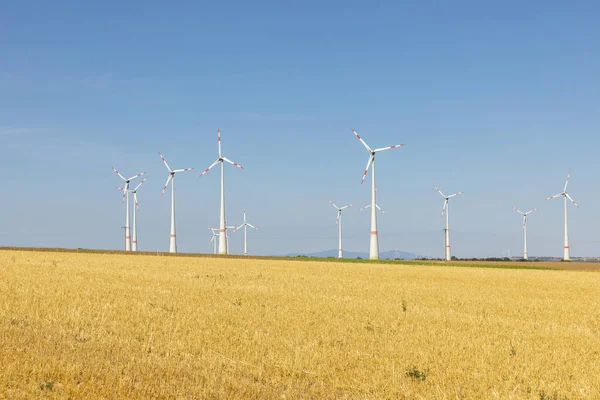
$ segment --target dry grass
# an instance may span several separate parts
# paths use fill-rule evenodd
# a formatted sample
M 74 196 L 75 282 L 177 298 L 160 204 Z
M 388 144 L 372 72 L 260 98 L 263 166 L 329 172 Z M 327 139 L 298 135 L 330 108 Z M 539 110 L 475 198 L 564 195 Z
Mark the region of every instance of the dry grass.
M 600 398 L 600 274 L 592 272 L 518 270 L 287 261 L 59 253 L 0 251 L 0 397 L 15 398 L 47 397 L 52 398 L 391 398 Z

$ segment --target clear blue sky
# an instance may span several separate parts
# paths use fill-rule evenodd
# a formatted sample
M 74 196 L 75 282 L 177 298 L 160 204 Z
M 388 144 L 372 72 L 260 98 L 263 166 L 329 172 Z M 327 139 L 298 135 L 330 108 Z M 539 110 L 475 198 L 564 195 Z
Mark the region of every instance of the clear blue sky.
M 148 181 L 140 190 L 139 245 L 144 250 L 168 250 L 170 197 L 159 197 L 168 174 L 156 152 L 161 151 L 172 167 L 204 169 L 217 157 L 216 129 L 222 129 L 224 154 L 247 169 L 226 168 L 226 200 L 229 223 L 241 223 L 243 207 L 260 231 L 250 234 L 250 252 L 258 255 L 317 251 L 336 247 L 335 211 L 327 201 L 356 204 L 344 215 L 345 250 L 368 251 L 369 214 L 357 210 L 370 201 L 370 179 L 359 185 L 368 154 L 350 132 L 352 126 L 375 148 L 405 142 L 405 148 L 387 151 L 378 157 L 379 204 L 389 213 L 380 218 L 380 251 L 397 249 L 441 257 L 443 249 L 442 199 L 433 189 L 434 183 L 447 192 L 463 191 L 467 194 L 450 202 L 453 254 L 460 256 L 497 256 L 510 247 L 513 256 L 522 252 L 521 220 L 511 207 L 542 209 L 529 219 L 530 255 L 562 256 L 562 200 L 543 201 L 561 190 L 569 168 L 573 171 L 569 190 L 582 209 L 569 208 L 572 256 L 600 255 L 599 209 L 600 81 L 600 4 L 594 1 L 470 2 L 377 1 L 301 2 L 258 1 L 254 2 L 21 2 L 0 5 L 0 138 L 4 187 L 0 203 L 0 245 L 123 248 L 124 209 L 116 187 L 122 183 L 110 169 L 113 165 L 127 175 L 148 170 Z M 218 224 L 219 176 L 217 169 L 198 179 L 198 171 L 177 175 L 177 229 L 179 251 L 212 251 L 208 226 Z M 233 252 L 242 253 L 242 234 L 234 233 L 230 242 Z

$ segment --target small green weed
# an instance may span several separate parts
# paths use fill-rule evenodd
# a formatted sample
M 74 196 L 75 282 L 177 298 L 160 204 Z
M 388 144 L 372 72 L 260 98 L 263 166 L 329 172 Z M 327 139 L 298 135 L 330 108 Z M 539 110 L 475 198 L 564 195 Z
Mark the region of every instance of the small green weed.
M 420 381 L 425 381 L 427 377 L 428 371 L 428 369 L 419 370 L 419 369 L 414 366 L 408 368 L 405 375 L 415 380 Z
M 45 381 L 41 383 L 40 384 L 40 390 L 47 390 L 51 391 L 53 388 L 54 384 L 54 380 L 49 380 L 51 381 Z

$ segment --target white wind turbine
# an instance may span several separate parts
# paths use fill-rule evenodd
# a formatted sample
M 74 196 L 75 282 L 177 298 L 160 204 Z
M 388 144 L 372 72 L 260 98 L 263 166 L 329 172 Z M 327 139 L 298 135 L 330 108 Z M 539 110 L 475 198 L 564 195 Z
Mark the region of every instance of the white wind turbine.
M 538 210 L 539 210 L 539 208 L 535 208 L 529 211 L 524 213 L 522 212 L 514 206 L 513 205 L 513 209 L 517 212 L 523 216 L 523 220 L 522 225 L 524 240 L 524 253 L 523 258 L 524 260 L 528 260 L 527 238 L 527 216 L 532 213 Z
M 228 242 L 226 236 L 225 206 L 224 193 L 224 162 L 227 162 L 241 169 L 244 169 L 244 167 L 222 156 L 221 147 L 221 139 L 220 128 L 218 131 L 218 154 L 219 156 L 216 161 L 212 164 L 200 174 L 200 178 L 205 174 L 211 169 L 219 163 L 221 163 L 221 195 L 220 206 L 219 247 L 219 254 L 228 254 Z
M 557 194 L 545 199 L 547 200 L 561 196 L 564 196 L 564 254 L 563 261 L 570 261 L 570 253 L 568 237 L 568 230 L 567 207 L 567 199 L 571 201 L 577 208 L 580 208 L 578 204 L 571 198 L 567 192 L 567 186 L 572 172 L 569 171 L 564 188 L 562 193 Z
M 212 235 L 212 237 L 208 244 L 213 243 L 213 254 L 217 254 L 217 240 L 219 236 L 219 230 L 215 228 L 209 227 L 208 229 L 211 231 Z
M 243 215 L 243 223 L 234 230 L 240 230 L 243 226 L 244 230 L 244 255 L 246 256 L 248 255 L 247 250 L 247 228 L 248 226 L 256 230 L 258 230 L 258 228 L 247 222 L 246 217 L 246 211 L 244 208 Z
M 162 154 L 160 152 L 158 153 L 169 172 L 169 175 L 162 192 L 160 196 L 163 196 L 170 181 L 171 183 L 171 193 L 172 197 L 171 206 L 171 220 L 170 243 L 170 253 L 177 253 L 176 237 L 175 220 L 175 199 L 174 182 L 175 174 L 179 172 L 183 172 L 192 170 L 195 168 L 187 168 L 175 170 L 171 169 L 165 160 Z
M 129 189 L 130 181 L 147 173 L 145 172 L 141 173 L 131 177 L 127 179 L 122 175 L 112 166 L 113 171 L 125 182 L 124 188 L 123 198 L 122 202 L 126 202 L 126 212 L 125 235 L 125 251 L 131 251 L 130 230 L 130 210 Z
M 444 198 L 444 204 L 441 215 L 442 219 L 445 213 L 446 215 L 446 222 L 444 246 L 445 261 L 451 261 L 450 239 L 449 236 L 449 199 L 456 196 L 463 194 L 463 192 L 458 192 L 448 196 L 444 195 L 439 188 L 434 185 L 434 187 L 439 194 Z
M 357 132 L 351 129 L 354 134 L 361 142 L 370 154 L 367 165 L 362 178 L 361 184 L 364 183 L 365 178 L 371 165 L 372 179 L 371 223 L 370 240 L 370 259 L 375 260 L 379 259 L 378 233 L 377 232 L 377 216 L 376 211 L 377 207 L 376 202 L 375 170 L 375 153 L 403 146 L 404 144 L 395 145 L 383 148 L 376 149 L 372 150 L 358 134 Z
M 148 178 L 144 178 L 134 189 L 127 190 L 124 188 L 116 188 L 123 191 L 123 195 L 125 198 L 125 192 L 133 194 L 134 205 L 133 214 L 133 227 L 132 244 L 131 251 L 137 251 L 137 211 L 139 211 L 139 204 L 137 200 L 137 191 L 140 187 Z
M 342 241 L 342 210 L 343 210 L 352 206 L 352 204 L 347 205 L 342 207 L 338 207 L 334 202 L 330 200 L 329 202 L 335 207 L 338 212 L 337 214 L 336 223 L 338 226 L 338 258 L 343 258 Z

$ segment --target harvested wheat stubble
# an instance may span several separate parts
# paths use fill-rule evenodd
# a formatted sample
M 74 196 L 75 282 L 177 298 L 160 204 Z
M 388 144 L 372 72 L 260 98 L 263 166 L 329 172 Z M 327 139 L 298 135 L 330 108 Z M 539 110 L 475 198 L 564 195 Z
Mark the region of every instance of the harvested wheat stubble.
M 600 398 L 600 274 L 594 272 L 496 269 L 379 264 L 152 256 L 7 250 L 0 252 L 0 397 L 23 398 L 46 396 L 50 398 L 399 398 L 555 398 Z

